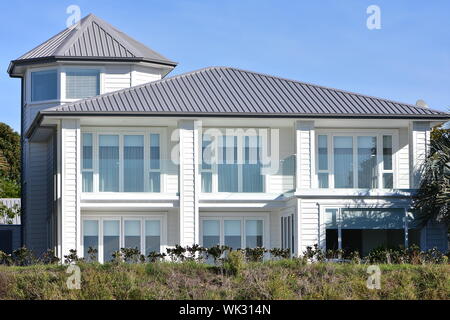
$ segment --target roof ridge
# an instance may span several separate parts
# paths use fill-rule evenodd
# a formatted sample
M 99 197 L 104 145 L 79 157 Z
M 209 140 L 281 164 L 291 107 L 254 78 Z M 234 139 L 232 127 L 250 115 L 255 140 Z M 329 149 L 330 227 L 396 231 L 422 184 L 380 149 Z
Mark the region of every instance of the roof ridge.
M 404 105 L 409 107 L 422 109 L 442 113 L 446 113 L 441 111 L 429 108 L 420 107 L 413 104 L 398 101 L 385 98 L 378 97 L 346 90 L 312 83 L 292 79 L 268 74 L 260 72 L 243 69 L 239 68 L 231 67 L 222 67 L 220 68 L 232 69 L 243 72 L 260 75 L 274 79 L 284 80 L 290 82 L 302 84 L 318 88 L 335 91 L 347 94 L 355 95 L 361 97 L 372 99 L 374 99 L 397 104 Z
M 82 35 L 83 33 L 86 29 L 90 21 L 92 20 L 93 14 L 88 14 L 88 15 L 81 19 L 75 24 L 71 26 L 76 32 L 67 37 L 58 48 L 58 49 L 54 51 L 60 55 L 65 55 L 68 50 L 74 45 L 74 42 L 70 43 L 70 40 L 75 37 Z

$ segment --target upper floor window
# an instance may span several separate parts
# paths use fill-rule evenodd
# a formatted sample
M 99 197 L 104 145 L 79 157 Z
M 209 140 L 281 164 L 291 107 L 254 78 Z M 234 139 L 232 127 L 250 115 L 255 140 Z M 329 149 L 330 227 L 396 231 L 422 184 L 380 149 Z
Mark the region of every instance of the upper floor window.
M 161 152 L 160 148 L 161 142 L 161 132 L 156 129 L 146 133 L 133 133 L 113 134 L 100 132 L 98 133 L 83 133 L 82 138 L 82 182 L 83 192 L 161 192 Z
M 95 96 L 100 94 L 100 74 L 99 70 L 91 69 L 70 69 L 66 71 L 66 90 L 65 94 L 67 99 L 81 99 L 90 97 Z
M 319 133 L 317 140 L 317 175 L 319 188 L 357 188 L 366 189 L 387 188 L 394 188 L 393 159 L 393 134 L 373 134 L 369 133 L 353 134 L 338 133 L 332 134 L 323 134 Z
M 40 101 L 53 100 L 57 99 L 57 69 L 53 70 L 48 70 L 31 72 L 31 101 Z

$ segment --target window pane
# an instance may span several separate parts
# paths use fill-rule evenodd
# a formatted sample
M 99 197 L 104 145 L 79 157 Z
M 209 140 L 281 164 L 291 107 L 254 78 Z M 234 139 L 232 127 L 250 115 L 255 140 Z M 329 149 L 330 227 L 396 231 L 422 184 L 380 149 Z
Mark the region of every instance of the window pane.
M 98 222 L 97 220 L 84 220 L 83 223 L 83 240 L 84 254 L 84 258 L 88 260 L 90 259 L 89 254 L 88 252 L 90 247 L 96 250 L 97 250 L 96 259 L 94 260 L 98 261 L 98 241 L 99 243 L 98 237 L 99 233 Z
M 150 137 L 150 169 L 160 169 L 160 134 L 151 134 Z
M 57 70 L 50 70 L 46 71 L 32 72 L 31 75 L 31 101 L 39 101 L 57 99 Z
M 66 72 L 66 98 L 71 99 L 81 99 L 90 97 L 95 96 L 100 94 L 100 79 L 98 70 L 92 70 L 87 69 L 83 70 L 71 70 Z
M 338 136 L 334 136 L 334 178 L 335 188 L 353 188 L 353 137 Z
M 85 169 L 92 169 L 93 167 L 92 157 L 93 147 L 92 134 L 90 133 L 85 133 L 82 135 L 83 151 L 82 168 Z
M 161 181 L 160 172 L 150 172 L 149 177 L 149 192 L 161 192 Z
M 211 138 L 207 135 L 203 135 L 202 144 L 202 169 L 211 169 L 211 151 L 212 153 L 211 146 Z
M 358 153 L 358 188 L 377 188 L 377 141 L 376 137 L 362 136 L 357 137 Z
M 392 151 L 393 153 L 392 144 L 392 136 L 388 135 L 384 135 L 383 138 L 383 168 L 386 170 L 392 170 Z
M 244 139 L 244 162 L 242 170 L 243 177 L 243 181 L 242 192 L 263 192 L 263 175 L 261 174 L 261 170 L 262 166 L 260 160 L 261 143 L 261 139 L 257 136 L 245 136 Z
M 124 192 L 144 192 L 144 136 L 140 135 L 124 135 Z
M 105 220 L 103 223 L 103 247 L 104 255 L 103 253 L 104 262 L 110 261 L 113 259 L 112 254 L 120 249 L 120 222 L 116 220 Z
M 115 135 L 100 135 L 99 138 L 99 192 L 115 192 L 119 191 L 119 136 Z
M 393 173 L 383 173 L 383 188 L 388 189 L 392 189 L 393 187 Z
M 158 220 L 147 220 L 145 223 L 145 240 L 146 252 L 146 256 L 151 252 L 160 252 L 160 221 Z
M 245 228 L 246 232 L 246 247 L 249 248 L 262 247 L 263 245 L 263 221 L 261 220 L 246 220 L 245 224 L 246 224 Z
M 238 175 L 237 152 L 237 137 L 231 136 L 223 136 L 222 139 L 219 139 L 219 154 L 220 160 L 218 166 L 218 192 L 238 192 Z
M 82 192 L 93 192 L 93 172 L 83 172 L 82 175 Z
M 129 248 L 141 250 L 141 222 L 138 220 L 125 220 L 124 224 L 125 248 Z
M 328 175 L 329 177 L 328 173 L 318 173 L 318 176 L 319 188 L 328 188 L 329 186 Z
M 241 242 L 241 221 L 239 220 L 225 220 L 224 223 L 224 243 L 225 245 L 230 247 L 233 249 L 238 249 L 242 247 Z
M 203 230 L 202 229 L 203 236 L 203 247 L 209 248 L 220 244 L 220 222 L 217 220 L 203 220 L 203 226 L 202 224 Z
M 208 193 L 212 192 L 212 173 L 210 172 L 202 172 L 201 175 L 202 188 L 202 192 L 208 192 Z
M 327 136 L 325 135 L 319 135 L 318 138 L 318 154 L 319 152 L 318 159 L 318 169 L 321 170 L 328 170 L 328 153 L 327 140 Z

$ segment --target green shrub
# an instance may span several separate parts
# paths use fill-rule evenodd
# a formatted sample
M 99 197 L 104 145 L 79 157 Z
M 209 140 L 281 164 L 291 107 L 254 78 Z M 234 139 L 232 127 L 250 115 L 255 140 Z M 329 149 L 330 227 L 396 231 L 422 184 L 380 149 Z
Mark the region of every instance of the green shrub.
M 241 250 L 236 250 L 228 253 L 228 254 L 224 261 L 224 268 L 231 274 L 236 276 L 239 275 L 244 267 L 245 263 L 245 256 L 243 251 Z

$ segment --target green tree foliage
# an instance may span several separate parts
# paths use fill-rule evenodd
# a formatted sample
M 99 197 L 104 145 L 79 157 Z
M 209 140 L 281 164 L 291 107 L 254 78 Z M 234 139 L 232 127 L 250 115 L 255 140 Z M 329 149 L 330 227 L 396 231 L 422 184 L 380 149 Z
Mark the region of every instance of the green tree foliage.
M 20 197 L 20 135 L 9 126 L 3 123 L 0 123 L 0 198 Z
M 450 224 L 450 214 L 449 210 L 450 206 L 450 129 L 434 128 L 431 133 L 430 152 L 422 169 L 422 179 L 418 193 L 414 198 L 413 206 L 417 213 L 417 219 L 424 225 L 430 220 L 435 220 Z

